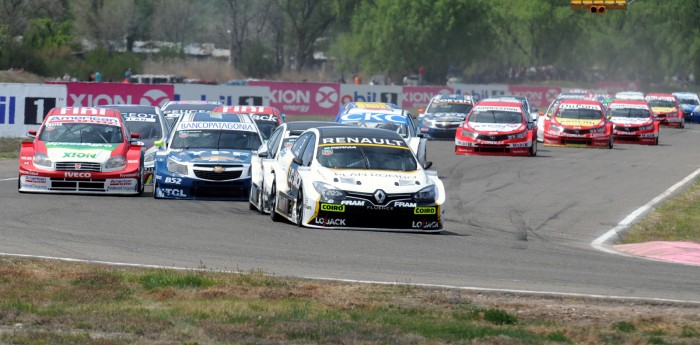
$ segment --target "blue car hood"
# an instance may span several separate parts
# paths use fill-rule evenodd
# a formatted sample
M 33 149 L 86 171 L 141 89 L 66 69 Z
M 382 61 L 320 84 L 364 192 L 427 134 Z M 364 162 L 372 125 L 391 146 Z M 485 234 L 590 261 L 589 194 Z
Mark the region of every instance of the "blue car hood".
M 449 121 L 454 122 L 463 120 L 466 118 L 467 114 L 461 113 L 426 113 L 423 117 L 430 120 Z
M 697 106 L 698 105 L 686 104 L 681 104 L 680 107 L 683 112 L 693 112 L 693 111 Z
M 250 164 L 252 156 L 252 152 L 247 150 L 203 149 L 190 149 L 188 150 L 174 150 L 169 153 L 169 156 L 174 160 L 183 163 L 195 163 L 214 164 L 218 163 L 225 164 Z

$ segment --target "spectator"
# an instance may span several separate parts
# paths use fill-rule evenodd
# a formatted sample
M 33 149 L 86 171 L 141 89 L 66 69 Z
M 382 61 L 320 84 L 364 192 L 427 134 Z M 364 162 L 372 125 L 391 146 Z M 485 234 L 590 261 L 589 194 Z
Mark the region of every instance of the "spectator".
M 361 83 L 361 79 L 359 75 L 357 73 L 354 77 L 354 84 L 356 85 L 360 85 Z
M 95 74 L 95 82 L 101 82 L 101 73 L 98 71 L 96 71 Z
M 96 75 L 95 74 L 93 71 L 90 71 L 88 78 L 88 82 L 94 82 L 95 80 Z

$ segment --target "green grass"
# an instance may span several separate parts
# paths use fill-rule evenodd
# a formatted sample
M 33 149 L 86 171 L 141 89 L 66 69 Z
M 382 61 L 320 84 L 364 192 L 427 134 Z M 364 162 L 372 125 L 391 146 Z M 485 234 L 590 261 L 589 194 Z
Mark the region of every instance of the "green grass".
M 700 242 L 700 198 L 700 181 L 697 181 L 694 185 L 684 192 L 668 200 L 631 227 L 624 238 L 620 243 L 638 243 L 652 241 L 683 241 Z
M 18 158 L 20 150 L 22 140 L 19 138 L 0 137 L 0 159 L 5 158 Z
M 600 340 L 618 344 L 657 343 L 680 343 L 695 336 L 700 328 L 700 318 L 669 319 L 656 315 L 652 321 L 643 318 L 620 321 L 610 327 L 608 320 L 595 321 L 588 318 L 580 323 L 564 323 L 558 315 L 527 310 L 518 298 L 514 305 L 486 306 L 472 301 L 469 292 L 379 285 L 357 285 L 335 282 L 321 282 L 298 279 L 280 279 L 256 272 L 241 274 L 227 274 L 214 272 L 124 268 L 40 260 L 26 260 L 0 257 L 0 277 L 10 278 L 0 280 L 0 326 L 13 328 L 11 332 L 0 332 L 0 344 L 147 344 L 151 343 L 208 344 L 251 343 L 394 344 L 465 344 L 475 342 L 483 344 L 535 344 L 596 343 Z M 532 315 L 552 315 L 545 319 Z

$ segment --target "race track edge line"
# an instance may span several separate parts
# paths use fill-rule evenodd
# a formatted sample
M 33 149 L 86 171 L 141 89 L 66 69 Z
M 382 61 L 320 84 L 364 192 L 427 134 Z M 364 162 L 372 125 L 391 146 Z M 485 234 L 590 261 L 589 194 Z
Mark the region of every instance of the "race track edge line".
M 620 252 L 613 249 L 608 245 L 612 242 L 612 238 L 617 235 L 618 240 L 622 236 L 637 219 L 644 215 L 658 204 L 663 201 L 680 188 L 694 179 L 700 173 L 700 169 L 698 169 L 650 201 L 627 216 L 616 226 L 598 238 L 591 242 L 591 246 L 596 249 L 607 253 L 631 257 L 639 257 Z
M 10 178 L 0 179 L 0 181 L 7 181 L 16 180 L 19 178 L 17 177 L 13 177 L 15 178 Z

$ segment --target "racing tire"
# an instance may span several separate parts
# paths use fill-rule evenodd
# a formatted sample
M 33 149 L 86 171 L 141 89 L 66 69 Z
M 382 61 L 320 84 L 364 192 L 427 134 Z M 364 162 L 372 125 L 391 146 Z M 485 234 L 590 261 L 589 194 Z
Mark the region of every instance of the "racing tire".
M 296 217 L 295 222 L 298 227 L 303 227 L 303 211 L 304 199 L 303 190 L 299 188 L 295 207 L 295 211 Z
M 157 182 L 154 177 L 153 184 L 153 190 L 152 194 L 154 199 L 159 199 L 161 198 L 157 196 L 157 190 L 158 186 Z
M 139 178 L 137 184 L 137 192 L 135 196 L 140 196 L 143 194 L 145 186 L 144 174 L 144 170 L 143 165 L 141 165 L 139 171 Z
M 276 211 L 276 204 L 277 200 L 276 193 L 275 181 L 273 181 L 271 189 L 270 198 L 269 196 L 270 204 L 270 217 L 273 222 L 277 222 L 281 221 L 281 217 Z
M 21 175 L 19 175 L 18 178 L 17 186 L 19 194 L 20 193 L 25 193 L 25 191 L 22 191 L 21 188 Z
M 257 210 L 257 207 L 253 204 L 252 199 L 253 201 L 253 188 L 250 188 L 249 191 L 249 200 L 248 207 L 249 205 L 249 210 L 254 211 L 252 210 Z
M 533 140 L 530 150 L 530 155 L 531 157 L 535 157 L 537 154 L 537 140 Z
M 653 145 L 657 145 L 658 147 L 659 143 L 659 139 L 657 136 L 657 139 L 656 137 Z
M 614 143 L 613 144 L 614 140 L 613 137 L 611 137 L 608 145 L 608 149 L 613 149 Z
M 685 128 L 685 119 L 682 119 L 680 123 L 679 128 L 681 129 Z

